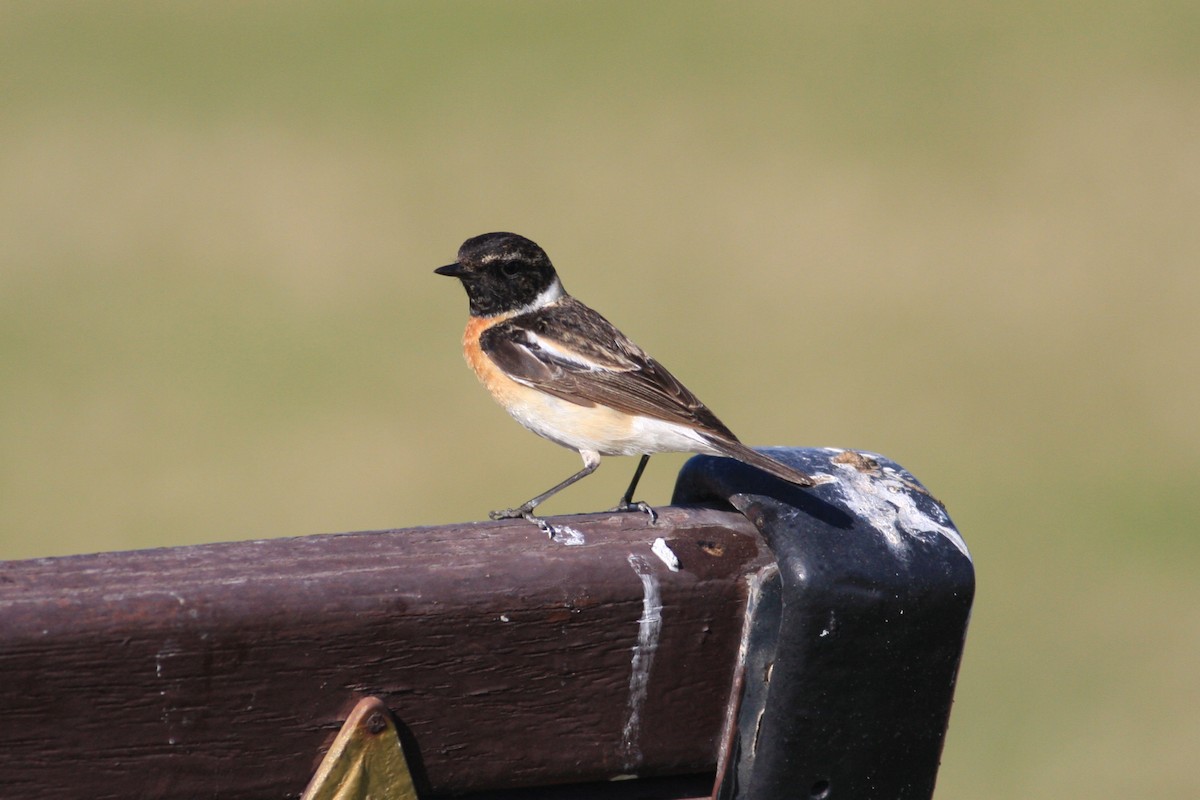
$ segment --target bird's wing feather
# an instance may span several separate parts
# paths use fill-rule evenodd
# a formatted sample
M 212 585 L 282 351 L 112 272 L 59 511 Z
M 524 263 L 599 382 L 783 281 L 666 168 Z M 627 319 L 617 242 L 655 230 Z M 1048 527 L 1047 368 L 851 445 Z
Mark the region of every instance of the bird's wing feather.
M 482 351 L 512 379 L 579 405 L 601 404 L 628 413 L 686 425 L 718 438 L 737 442 L 736 437 L 691 391 L 594 310 L 568 296 L 558 303 L 519 315 L 486 329 L 479 340 Z

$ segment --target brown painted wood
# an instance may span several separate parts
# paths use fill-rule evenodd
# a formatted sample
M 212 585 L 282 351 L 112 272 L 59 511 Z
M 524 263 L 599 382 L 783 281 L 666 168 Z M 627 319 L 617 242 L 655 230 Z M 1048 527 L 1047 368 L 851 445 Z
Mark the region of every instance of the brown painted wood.
M 28 798 L 297 798 L 348 711 L 363 695 L 381 696 L 400 723 L 425 792 L 437 795 L 612 778 L 625 773 L 682 775 L 712 771 L 742 624 L 746 575 L 770 559 L 754 528 L 738 514 L 702 508 L 667 508 L 653 527 L 641 513 L 566 518 L 587 542 L 575 547 L 553 542 L 522 521 L 257 541 L 0 563 L 0 783 L 4 796 Z M 631 724 L 631 676 L 636 655 L 652 661 L 637 723 Z M 641 619 L 651 588 L 661 595 L 661 628 L 650 642 Z M 683 565 L 674 573 L 650 551 L 654 537 L 665 537 Z

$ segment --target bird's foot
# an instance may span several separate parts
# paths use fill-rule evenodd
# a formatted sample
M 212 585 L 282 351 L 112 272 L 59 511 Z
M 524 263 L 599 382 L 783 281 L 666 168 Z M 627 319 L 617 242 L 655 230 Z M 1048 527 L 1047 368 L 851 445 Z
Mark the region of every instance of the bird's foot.
M 642 501 L 632 501 L 623 499 L 609 512 L 626 512 L 637 511 L 645 513 L 649 516 L 650 524 L 653 525 L 657 523 L 657 514 L 651 506 Z
M 557 532 L 555 528 L 545 519 L 534 515 L 530 508 L 522 506 L 516 508 L 491 511 L 488 516 L 494 520 L 522 518 L 534 524 L 551 539 L 554 539 Z
M 543 518 L 535 516 L 531 513 L 527 513 L 522 515 L 524 519 L 536 525 L 543 533 L 547 535 L 549 539 L 554 540 L 558 532 L 556 528 Z
M 520 506 L 515 508 L 496 510 L 489 512 L 489 518 L 493 520 L 499 520 L 521 518 L 525 518 L 529 515 L 531 515 L 532 509 L 525 506 Z

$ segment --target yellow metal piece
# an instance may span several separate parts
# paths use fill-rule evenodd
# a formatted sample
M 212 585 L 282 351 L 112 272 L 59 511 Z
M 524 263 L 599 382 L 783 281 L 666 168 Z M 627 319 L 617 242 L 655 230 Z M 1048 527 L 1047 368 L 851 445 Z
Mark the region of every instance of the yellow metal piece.
M 382 701 L 375 697 L 367 697 L 359 702 L 346 721 L 302 796 L 300 800 L 418 800 L 409 769 L 390 713 Z

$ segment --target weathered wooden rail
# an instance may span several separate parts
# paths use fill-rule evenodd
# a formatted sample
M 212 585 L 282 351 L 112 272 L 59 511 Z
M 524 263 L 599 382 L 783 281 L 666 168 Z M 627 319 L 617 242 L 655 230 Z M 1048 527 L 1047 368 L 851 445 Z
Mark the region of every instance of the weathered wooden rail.
M 903 552 L 846 504 L 848 488 L 872 467 L 834 465 L 827 451 L 796 451 L 809 454 L 808 469 L 832 476 L 828 485 L 800 494 L 724 459 L 693 459 L 683 473 L 676 499 L 697 503 L 660 509 L 657 525 L 638 512 L 558 518 L 571 529 L 551 542 L 534 526 L 517 521 L 244 542 L 1 563 L 0 581 L 0 796 L 27 798 L 297 798 L 351 707 L 366 695 L 382 698 L 398 722 L 421 796 L 698 798 L 718 779 L 719 797 L 770 800 L 770 781 L 802 782 L 801 798 L 857 797 L 844 766 L 769 765 L 771 747 L 795 750 L 818 728 L 827 742 L 858 742 L 857 725 L 881 730 L 923 708 L 925 717 L 880 736 L 908 742 L 891 746 L 900 772 L 920 762 L 911 796 L 932 788 L 974 583 L 969 559 L 941 536 L 896 528 Z M 777 538 L 782 507 L 809 526 L 790 544 Z M 842 754 L 840 760 L 879 759 L 875 746 Z M 770 745 L 747 737 L 749 713 Z M 853 565 L 862 553 L 877 553 L 889 563 Z M 562 784 L 576 785 L 560 791 L 522 789 Z M 811 673 L 816 655 L 829 681 Z M 812 732 L 784 718 L 815 721 Z M 805 628 L 788 644 L 787 626 Z M 784 701 L 802 707 L 770 710 Z

